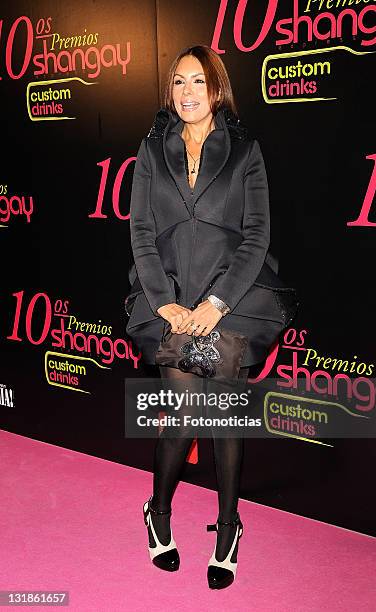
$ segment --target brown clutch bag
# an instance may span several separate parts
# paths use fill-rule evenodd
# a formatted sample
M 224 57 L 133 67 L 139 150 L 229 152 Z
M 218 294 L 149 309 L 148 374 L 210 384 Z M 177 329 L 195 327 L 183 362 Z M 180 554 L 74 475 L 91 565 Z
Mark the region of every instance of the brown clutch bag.
M 248 341 L 247 337 L 231 330 L 214 328 L 207 336 L 200 336 L 172 333 L 170 324 L 166 322 L 164 328 L 161 342 L 155 357 L 156 364 L 173 367 L 185 372 L 190 372 L 202 377 L 212 378 L 219 382 L 227 382 L 232 379 L 237 379 Z

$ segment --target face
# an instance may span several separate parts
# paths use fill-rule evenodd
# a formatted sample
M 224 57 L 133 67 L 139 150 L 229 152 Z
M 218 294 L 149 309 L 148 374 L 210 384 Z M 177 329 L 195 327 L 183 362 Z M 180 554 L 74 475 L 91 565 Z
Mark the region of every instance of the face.
M 197 122 L 211 115 L 212 115 L 209 103 L 206 81 L 202 66 L 198 59 L 191 55 L 187 55 L 180 60 L 177 66 L 173 80 L 173 89 L 172 87 L 174 105 L 178 115 L 186 122 Z

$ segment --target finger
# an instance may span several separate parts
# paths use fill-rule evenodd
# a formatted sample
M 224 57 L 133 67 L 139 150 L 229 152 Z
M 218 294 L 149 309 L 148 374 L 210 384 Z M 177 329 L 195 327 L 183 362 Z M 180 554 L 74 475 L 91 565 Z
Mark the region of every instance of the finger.
M 182 313 L 181 319 L 178 325 L 177 333 L 184 333 L 184 320 L 188 315 L 186 313 Z
M 205 336 L 209 334 L 215 326 L 217 324 L 212 322 L 207 322 L 203 321 L 205 322 L 200 323 L 200 335 Z
M 180 328 L 182 328 L 182 327 L 186 321 L 186 319 L 190 316 L 191 312 L 189 311 L 182 311 L 181 314 Z
M 182 319 L 181 313 L 177 315 L 174 315 L 171 319 L 171 330 L 174 334 L 175 333 L 179 331 L 179 325 L 181 325 Z
M 207 328 L 207 324 L 206 326 L 205 323 L 200 323 L 202 324 L 198 325 L 194 333 L 195 333 L 195 336 L 202 336 L 207 335 L 204 333 Z
M 192 321 L 192 318 L 188 316 L 185 319 L 180 326 L 180 328 L 179 328 L 183 333 L 187 333 L 187 331 L 191 325 Z
M 206 336 L 210 334 L 210 333 L 214 327 L 215 326 L 207 326 L 202 332 L 201 336 Z
M 207 336 L 213 328 L 215 326 L 207 325 L 203 324 L 203 326 L 200 332 L 200 335 L 203 336 Z
M 201 324 L 197 324 L 195 329 L 192 328 L 192 335 L 200 336 L 205 326 L 203 323 Z
M 188 325 L 188 327 L 186 329 L 186 333 L 190 335 L 192 335 L 195 331 L 197 329 L 197 325 L 196 323 L 193 325 Z
M 204 323 L 200 323 L 195 321 L 195 325 L 190 327 L 190 331 L 186 333 L 190 333 L 192 335 L 196 335 L 196 336 L 200 335 L 204 325 Z

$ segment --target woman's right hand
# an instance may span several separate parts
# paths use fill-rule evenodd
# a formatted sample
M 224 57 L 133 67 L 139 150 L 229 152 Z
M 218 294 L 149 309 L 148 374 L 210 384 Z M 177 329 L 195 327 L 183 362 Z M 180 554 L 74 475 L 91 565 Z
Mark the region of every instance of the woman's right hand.
M 192 311 L 190 309 L 175 303 L 171 303 L 165 305 L 158 308 L 157 313 L 163 318 L 169 322 L 171 326 L 171 331 L 174 333 L 178 333 L 179 329 L 178 327 L 189 315 Z

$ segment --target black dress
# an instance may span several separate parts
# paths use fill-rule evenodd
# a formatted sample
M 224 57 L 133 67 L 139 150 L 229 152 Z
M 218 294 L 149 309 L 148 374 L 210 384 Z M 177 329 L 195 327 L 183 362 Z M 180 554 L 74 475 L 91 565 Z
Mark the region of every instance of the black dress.
M 156 311 L 160 306 L 169 303 L 178 303 L 193 309 L 211 293 L 228 304 L 231 310 L 217 324 L 218 329 L 227 328 L 247 336 L 249 340 L 241 367 L 254 365 L 265 359 L 271 346 L 295 315 L 297 304 L 295 290 L 287 287 L 278 276 L 276 261 L 269 252 L 269 212 L 268 189 L 264 163 L 258 142 L 248 136 L 247 130 L 229 110 L 221 110 L 215 116 L 215 128 L 203 142 L 198 173 L 193 190 L 188 182 L 188 162 L 185 143 L 181 136 L 184 123 L 176 113 L 162 108 L 157 114 L 148 136 L 143 139 L 137 157 L 132 186 L 130 213 L 131 242 L 135 262 L 128 273 L 131 286 L 127 299 L 130 315 L 126 328 L 127 334 L 142 353 L 143 362 L 155 365 L 155 354 L 160 343 L 165 321 Z

